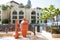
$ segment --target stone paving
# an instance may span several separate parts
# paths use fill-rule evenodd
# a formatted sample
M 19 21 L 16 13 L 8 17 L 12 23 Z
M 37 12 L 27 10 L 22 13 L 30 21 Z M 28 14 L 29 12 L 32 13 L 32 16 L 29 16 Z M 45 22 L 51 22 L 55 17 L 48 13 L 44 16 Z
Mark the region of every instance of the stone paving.
M 60 40 L 60 38 L 53 38 L 53 40 Z
M 36 31 L 36 35 L 33 35 L 33 32 L 32 35 L 27 35 L 27 37 L 25 38 L 21 36 L 17 39 L 16 39 L 12 36 L 0 36 L 0 40 L 60 40 L 60 38 L 52 38 L 51 34 L 47 32 L 43 31 L 42 33 L 37 33 Z M 3 32 L 2 31 L 2 33 L 3 33 Z M 11 31 L 11 33 L 12 33 L 12 32 Z
M 8 36 L 9 37 L 4 36 L 6 37 L 0 37 L 0 40 L 48 40 L 46 39 L 39 38 L 35 39 L 31 39 L 34 37 L 30 38 L 31 37 L 23 38 L 24 37 L 16 39 L 14 37 Z M 54 38 L 51 40 L 60 40 L 60 38 Z

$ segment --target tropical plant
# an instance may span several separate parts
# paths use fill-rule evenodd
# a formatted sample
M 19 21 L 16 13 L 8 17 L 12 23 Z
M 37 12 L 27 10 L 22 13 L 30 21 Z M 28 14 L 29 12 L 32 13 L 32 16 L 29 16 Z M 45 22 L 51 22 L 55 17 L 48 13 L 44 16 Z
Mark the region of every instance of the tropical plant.
M 57 8 L 56 8 L 52 5 L 51 4 L 49 8 L 42 8 L 42 17 L 37 20 L 45 20 L 51 18 L 52 18 L 57 15 L 60 14 L 60 10 Z
M 11 10 L 13 6 L 12 5 L 8 6 L 10 5 L 2 5 L 2 10 L 6 12 L 8 17 L 8 21 L 10 22 L 10 16 Z M 9 14 L 8 15 L 8 13 L 9 13 Z
M 8 9 L 9 6 L 7 5 L 2 5 L 2 10 L 4 10 L 4 11 Z
M 52 33 L 54 33 L 54 34 L 60 34 L 60 28 L 58 29 L 57 26 L 54 26 L 52 27 Z M 60 26 L 59 27 L 60 27 Z
M 50 5 L 49 8 L 42 8 L 42 17 L 38 18 L 38 20 L 44 20 L 52 18 L 53 20 L 54 23 L 54 18 L 53 17 L 58 15 L 59 13 L 60 15 L 60 11 L 59 8 L 56 8 L 52 5 Z
M 2 19 L 2 24 L 7 24 L 8 23 L 8 19 Z
M 11 5 L 10 4 L 9 9 L 12 9 L 13 5 Z

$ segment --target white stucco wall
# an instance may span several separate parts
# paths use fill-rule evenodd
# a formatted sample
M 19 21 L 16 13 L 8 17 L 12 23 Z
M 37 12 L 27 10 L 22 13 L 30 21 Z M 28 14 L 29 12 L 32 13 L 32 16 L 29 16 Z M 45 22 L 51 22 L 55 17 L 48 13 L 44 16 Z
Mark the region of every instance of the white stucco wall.
M 41 12 L 39 9 L 33 8 L 19 8 L 19 5 L 13 2 L 11 3 L 6 4 L 9 5 L 13 5 L 13 7 L 10 11 L 11 11 L 10 15 L 11 14 L 11 24 L 13 20 L 14 20 L 16 19 L 12 19 L 13 15 L 12 16 L 13 11 L 16 11 L 17 13 L 17 19 L 20 20 L 19 17 L 19 11 L 23 11 L 24 13 L 23 17 L 24 15 L 24 19 L 25 17 L 29 22 L 30 24 L 31 22 L 31 12 L 34 11 L 36 12 L 36 16 L 35 14 L 36 18 L 37 19 L 37 13 L 39 13 L 39 17 Z M 9 10 L 8 9 L 8 13 L 7 11 L 3 11 L 2 9 L 2 19 L 4 19 L 8 18 L 8 17 L 9 12 L 8 14 Z M 37 24 L 37 20 L 36 21 Z

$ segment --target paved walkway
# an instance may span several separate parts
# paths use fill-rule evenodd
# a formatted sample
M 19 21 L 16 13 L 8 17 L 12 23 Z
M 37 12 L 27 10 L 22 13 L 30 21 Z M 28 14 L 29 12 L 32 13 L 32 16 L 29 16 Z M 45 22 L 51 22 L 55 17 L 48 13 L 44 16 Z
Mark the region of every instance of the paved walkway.
M 60 40 L 60 38 L 53 38 L 53 40 Z
M 19 37 L 21 38 L 16 39 L 12 36 L 5 36 L 1 37 L 0 35 L 0 40 L 60 40 L 60 38 L 52 38 L 52 37 L 51 33 L 50 33 L 43 31 L 41 32 L 43 33 L 38 33 L 37 31 L 35 37 L 32 32 L 32 35 L 27 35 L 27 37 L 25 38 L 21 36 Z M 13 33 L 12 31 L 11 33 Z M 2 31 L 2 33 L 3 33 L 3 32 Z
M 31 39 L 34 37 L 30 38 L 30 37 L 25 38 L 21 37 L 23 38 L 16 39 L 13 37 L 7 36 L 9 37 L 0 37 L 0 40 L 48 40 L 46 39 L 39 38 L 35 39 Z M 60 38 L 54 38 L 51 40 L 60 40 Z

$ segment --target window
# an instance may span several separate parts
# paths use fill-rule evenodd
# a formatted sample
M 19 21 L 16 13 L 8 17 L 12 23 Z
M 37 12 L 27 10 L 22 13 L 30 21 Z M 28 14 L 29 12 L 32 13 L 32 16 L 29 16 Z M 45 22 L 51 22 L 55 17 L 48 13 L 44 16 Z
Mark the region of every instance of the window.
M 33 11 L 32 10 L 31 15 L 36 15 L 36 13 L 37 12 Z
M 39 16 L 39 13 L 37 13 L 37 16 Z
M 40 13 L 40 17 L 42 17 L 42 13 Z
M 44 23 L 47 23 L 47 20 L 44 20 Z
M 37 18 L 39 18 L 38 16 Z
M 17 19 L 17 16 L 13 16 L 13 19 Z
M 39 22 L 40 21 L 37 21 L 37 25 Z
M 31 16 L 31 19 L 36 19 L 36 16 Z
M 15 23 L 15 20 L 13 20 L 13 23 Z
M 19 20 L 19 22 L 20 24 L 22 20 Z
M 24 16 L 19 16 L 19 20 L 20 19 L 24 18 Z
M 42 20 L 39 22 L 42 23 Z
M 36 20 L 31 20 L 31 23 L 36 23 Z
M 23 15 L 24 13 L 25 12 L 21 11 L 20 10 L 19 15 Z
M 15 11 L 13 11 L 13 15 L 17 15 L 17 12 Z

